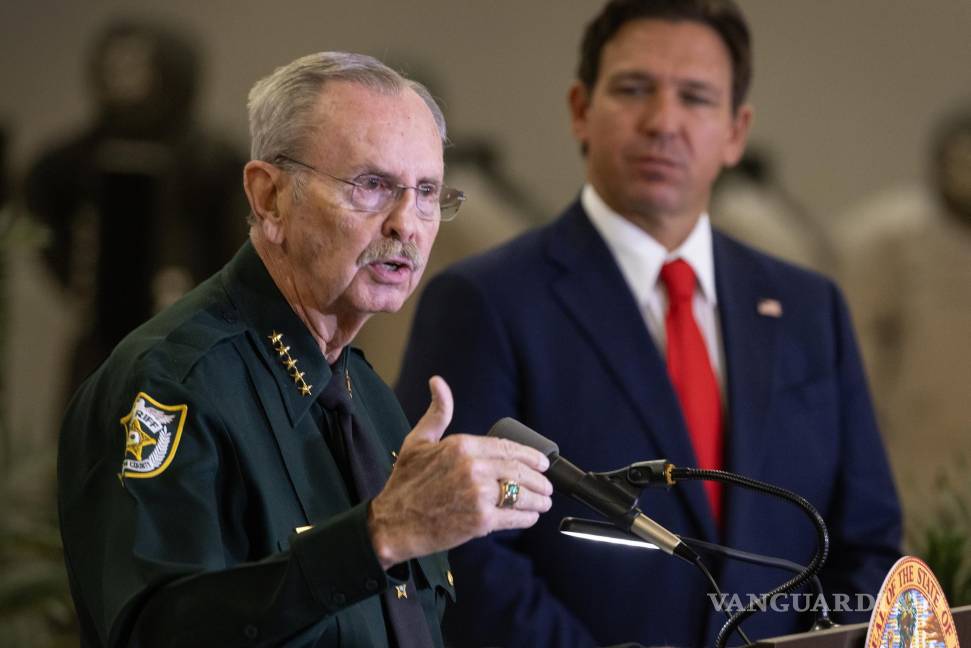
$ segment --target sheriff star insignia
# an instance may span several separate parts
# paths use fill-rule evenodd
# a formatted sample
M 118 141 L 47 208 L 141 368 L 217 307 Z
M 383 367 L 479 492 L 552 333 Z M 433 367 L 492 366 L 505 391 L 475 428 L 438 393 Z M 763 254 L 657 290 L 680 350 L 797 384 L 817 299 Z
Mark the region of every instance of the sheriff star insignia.
M 397 599 L 408 599 L 407 587 L 407 583 L 395 586 L 396 594 Z
M 123 428 L 125 437 L 125 449 L 120 476 L 123 486 L 126 478 L 150 478 L 161 474 L 171 463 L 179 445 L 188 410 L 185 404 L 167 405 L 158 401 L 144 392 L 138 392 L 131 409 L 119 422 Z M 147 446 L 152 446 L 150 451 L 146 451 Z
M 156 440 L 144 432 L 139 421 L 133 417 L 128 432 L 128 440 L 126 444 L 126 452 L 132 454 L 137 461 L 142 461 L 142 454 L 145 446 L 157 444 Z

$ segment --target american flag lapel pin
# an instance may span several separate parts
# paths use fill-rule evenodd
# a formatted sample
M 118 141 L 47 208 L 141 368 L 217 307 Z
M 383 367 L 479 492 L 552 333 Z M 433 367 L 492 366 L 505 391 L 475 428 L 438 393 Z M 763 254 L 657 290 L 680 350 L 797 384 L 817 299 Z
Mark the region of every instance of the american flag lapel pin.
M 758 314 L 768 317 L 778 318 L 782 316 L 783 312 L 782 304 L 778 300 L 767 298 L 758 300 L 757 309 Z

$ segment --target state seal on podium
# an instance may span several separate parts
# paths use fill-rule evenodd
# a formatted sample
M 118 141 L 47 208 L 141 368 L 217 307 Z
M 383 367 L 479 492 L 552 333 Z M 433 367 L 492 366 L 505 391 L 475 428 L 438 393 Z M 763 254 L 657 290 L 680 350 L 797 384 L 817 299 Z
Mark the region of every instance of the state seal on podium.
M 897 561 L 886 578 L 877 596 L 869 625 L 865 644 L 866 648 L 959 648 L 957 632 L 949 606 L 939 583 L 928 565 L 916 557 L 906 556 Z

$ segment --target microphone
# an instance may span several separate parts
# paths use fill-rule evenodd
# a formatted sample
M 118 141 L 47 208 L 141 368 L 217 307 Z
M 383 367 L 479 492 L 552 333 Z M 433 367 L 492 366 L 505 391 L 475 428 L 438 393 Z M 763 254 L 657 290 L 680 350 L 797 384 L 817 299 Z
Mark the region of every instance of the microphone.
M 503 438 L 534 448 L 547 456 L 550 462 L 546 475 L 557 491 L 567 495 L 587 506 L 606 518 L 617 527 L 655 545 L 666 553 L 677 556 L 693 564 L 698 558 L 697 554 L 672 533 L 644 514 L 637 507 L 637 496 L 625 490 L 602 475 L 584 471 L 559 455 L 559 448 L 557 444 L 514 419 L 506 417 L 494 424 L 487 436 Z

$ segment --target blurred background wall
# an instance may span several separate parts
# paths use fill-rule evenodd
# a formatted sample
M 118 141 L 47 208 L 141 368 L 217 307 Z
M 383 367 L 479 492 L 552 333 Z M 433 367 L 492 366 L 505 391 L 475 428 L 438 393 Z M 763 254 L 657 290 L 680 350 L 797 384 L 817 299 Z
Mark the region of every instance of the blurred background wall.
M 453 137 L 459 147 L 474 137 L 489 143 L 500 156 L 504 174 L 518 182 L 542 212 L 552 216 L 576 194 L 582 177 L 576 146 L 569 135 L 565 93 L 573 74 L 580 31 L 601 3 L 593 0 L 487 1 L 422 0 L 410 3 L 283 0 L 272 9 L 251 0 L 172 1 L 165 3 L 112 0 L 79 3 L 60 0 L 2 3 L 0 16 L 0 127 L 7 128 L 7 166 L 13 179 L 20 177 L 40 152 L 91 120 L 94 106 L 83 75 L 93 39 L 113 19 L 126 16 L 157 20 L 195 39 L 204 65 L 198 99 L 200 121 L 215 133 L 247 146 L 245 96 L 253 80 L 301 54 L 324 49 L 346 49 L 370 53 L 426 81 L 444 101 Z M 741 0 L 755 37 L 755 80 L 751 99 L 757 107 L 752 146 L 770 157 L 775 184 L 785 188 L 786 200 L 817 229 L 828 235 L 854 205 L 885 188 L 919 184 L 925 179 L 927 139 L 937 120 L 962 101 L 971 99 L 971 6 L 969 0 L 781 0 Z M 486 201 L 473 193 L 469 206 Z
M 114 18 L 155 19 L 194 38 L 203 62 L 197 119 L 212 134 L 247 148 L 245 97 L 253 81 L 300 55 L 329 48 L 369 53 L 426 82 L 443 101 L 456 147 L 449 166 L 471 197 L 460 219 L 480 219 L 454 256 L 499 240 L 554 214 L 577 194 L 583 169 L 569 130 L 565 94 L 573 75 L 580 32 L 601 4 L 599 0 L 417 0 L 413 2 L 285 0 L 270 4 L 248 0 L 171 0 L 161 3 L 138 0 L 0 2 L 0 127 L 6 134 L 6 183 L 13 197 L 0 221 L 3 310 L 0 314 L 0 421 L 8 492 L 13 474 L 38 491 L 50 482 L 33 471 L 17 471 L 18 457 L 52 457 L 74 315 L 69 297 L 57 288 L 38 255 L 45 233 L 12 216 L 23 213 L 15 191 L 33 161 L 45 150 L 91 122 L 95 110 L 85 79 L 85 65 L 94 39 Z M 757 111 L 751 144 L 768 166 L 769 190 L 747 203 L 740 199 L 725 205 L 726 228 L 733 205 L 750 218 L 735 231 L 773 249 L 770 229 L 791 240 L 777 248 L 831 273 L 849 277 L 857 236 L 845 236 L 845 228 L 876 195 L 917 191 L 926 185 L 929 139 L 937 123 L 957 106 L 971 102 L 971 0 L 739 0 L 755 35 L 755 78 L 751 98 Z M 948 441 L 926 456 L 934 465 L 916 467 L 925 472 L 952 458 L 950 448 L 967 447 L 967 439 Z M 397 360 L 392 351 L 374 349 L 375 363 L 389 381 L 395 378 Z M 752 218 L 757 204 L 790 219 L 788 226 Z M 903 489 L 910 492 L 904 460 L 895 459 Z M 475 151 L 484 152 L 495 173 L 490 177 Z M 404 335 L 406 313 L 390 324 Z M 797 252 L 811 241 L 824 251 Z M 892 451 L 901 433 L 886 432 Z M 971 437 L 967 415 L 962 420 L 965 438 Z M 962 247 L 956 262 L 971 261 Z
M 93 37 L 111 18 L 120 15 L 154 16 L 182 27 L 198 38 L 206 61 L 201 107 L 206 120 L 245 143 L 246 131 L 245 96 L 253 80 L 299 55 L 324 49 L 348 49 L 372 54 L 412 73 L 425 75 L 445 99 L 450 124 L 458 130 L 486 134 L 502 147 L 511 169 L 554 211 L 576 193 L 581 169 L 568 129 L 564 95 L 573 73 L 581 28 L 601 4 L 597 1 L 430 0 L 402 3 L 381 1 L 282 0 L 272 6 L 250 0 L 91 1 L 38 0 L 31 2 L 4 2 L 0 9 L 0 118 L 13 130 L 10 152 L 13 169 L 22 169 L 38 149 L 89 115 L 82 75 L 84 58 Z M 971 99 L 971 2 L 964 0 L 741 0 L 755 37 L 755 79 L 752 97 L 757 109 L 753 139 L 775 152 L 783 179 L 802 203 L 825 219 L 854 201 L 889 184 L 921 179 L 925 136 L 936 118 L 961 99 Z

